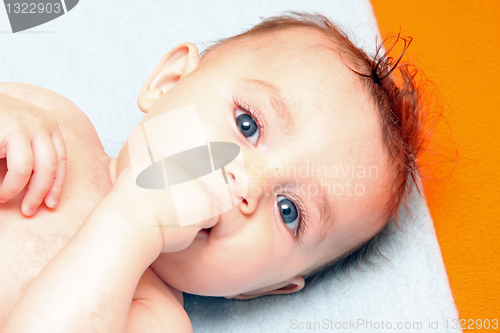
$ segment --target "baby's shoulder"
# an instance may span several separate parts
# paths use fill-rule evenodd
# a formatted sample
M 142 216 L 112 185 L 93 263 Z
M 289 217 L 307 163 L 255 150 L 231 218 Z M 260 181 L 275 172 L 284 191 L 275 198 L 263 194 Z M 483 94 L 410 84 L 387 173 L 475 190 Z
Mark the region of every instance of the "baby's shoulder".
M 9 82 L 0 82 L 0 92 L 22 100 L 35 105 L 44 109 L 51 113 L 57 120 L 61 128 L 63 135 L 68 131 L 89 143 L 102 147 L 94 127 L 89 119 L 86 115 L 80 108 L 67 98 L 49 89 L 25 83 Z
M 25 83 L 11 82 L 0 82 L 0 92 L 28 102 L 37 105 L 42 108 L 47 109 L 53 109 L 59 106 L 66 106 L 73 103 L 68 99 L 61 95 L 49 89 L 38 86 Z

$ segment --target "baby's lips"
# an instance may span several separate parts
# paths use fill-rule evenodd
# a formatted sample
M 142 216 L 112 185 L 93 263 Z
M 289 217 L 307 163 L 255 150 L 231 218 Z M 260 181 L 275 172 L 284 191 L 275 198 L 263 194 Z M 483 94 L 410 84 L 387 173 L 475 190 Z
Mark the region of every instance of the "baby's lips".
M 217 212 L 214 216 L 202 221 L 200 228 L 203 229 L 208 229 L 213 227 L 217 225 L 219 221 L 220 217 L 220 214 Z
M 218 224 L 220 218 L 220 214 L 215 217 L 207 220 L 205 220 L 203 225 L 202 228 L 206 229 L 211 228 Z

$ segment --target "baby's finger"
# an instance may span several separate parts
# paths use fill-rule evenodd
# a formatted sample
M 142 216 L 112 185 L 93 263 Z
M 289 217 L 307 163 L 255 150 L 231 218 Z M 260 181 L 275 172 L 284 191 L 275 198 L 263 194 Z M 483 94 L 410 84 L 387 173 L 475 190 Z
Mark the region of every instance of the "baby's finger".
M 67 158 L 67 154 L 64 140 L 60 131 L 58 127 L 54 132 L 52 136 L 52 140 L 57 154 L 57 168 L 55 174 L 54 181 L 51 188 L 49 192 L 46 196 L 44 200 L 46 205 L 51 208 L 55 208 L 58 203 L 65 177 L 66 172 Z
M 12 135 L 7 143 L 6 148 L 7 168 L 8 170 L 5 176 L 3 183 L 0 187 L 0 202 L 5 202 L 11 199 L 21 192 L 28 182 L 32 173 L 33 163 L 33 154 L 30 141 L 20 134 L 18 135 Z
M 34 157 L 33 172 L 31 179 L 29 183 L 27 192 L 22 203 L 21 208 L 24 215 L 29 216 L 34 215 L 38 207 L 42 202 L 54 181 L 54 177 L 57 167 L 57 154 L 52 141 L 48 135 L 38 135 L 32 142 L 33 153 Z

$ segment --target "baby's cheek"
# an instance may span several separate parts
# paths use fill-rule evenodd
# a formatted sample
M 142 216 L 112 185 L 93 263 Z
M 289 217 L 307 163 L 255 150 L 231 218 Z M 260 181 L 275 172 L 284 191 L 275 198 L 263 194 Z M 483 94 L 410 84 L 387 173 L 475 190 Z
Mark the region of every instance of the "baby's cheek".
M 269 270 L 274 258 L 273 256 L 274 250 L 269 236 L 264 234 L 257 234 L 243 233 L 241 237 L 229 240 L 226 244 L 220 246 L 214 254 L 218 259 L 221 268 L 225 270 L 227 276 L 231 276 L 235 280 L 250 282 L 257 280 L 259 276 L 265 275 Z

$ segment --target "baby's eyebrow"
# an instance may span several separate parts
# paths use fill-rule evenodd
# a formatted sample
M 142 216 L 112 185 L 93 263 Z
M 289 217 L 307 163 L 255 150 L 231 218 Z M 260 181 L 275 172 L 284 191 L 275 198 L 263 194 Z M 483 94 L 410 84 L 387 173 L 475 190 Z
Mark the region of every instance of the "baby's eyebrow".
M 323 192 L 322 190 L 322 194 L 318 199 L 318 196 L 314 196 L 314 200 L 320 213 L 319 226 L 319 231 L 318 235 L 315 239 L 315 244 L 318 244 L 327 236 L 329 227 L 333 224 L 334 220 L 331 204 L 329 199 L 328 192 Z
M 280 126 L 284 132 L 289 133 L 295 129 L 295 123 L 293 119 L 289 108 L 282 95 L 281 90 L 274 85 L 268 82 L 262 80 L 256 79 L 245 79 L 245 82 L 254 86 L 260 91 L 258 92 L 263 92 L 271 104 L 271 108 Z

